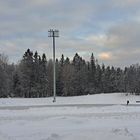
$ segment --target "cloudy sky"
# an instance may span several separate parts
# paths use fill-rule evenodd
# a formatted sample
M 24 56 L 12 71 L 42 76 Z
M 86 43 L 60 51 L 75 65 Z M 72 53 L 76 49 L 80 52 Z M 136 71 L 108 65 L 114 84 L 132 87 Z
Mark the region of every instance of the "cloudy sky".
M 0 0 L 0 53 L 4 53 L 8 55 L 10 62 L 16 62 L 21 59 L 25 51 L 29 48 L 33 51 L 37 51 L 41 54 L 46 53 L 48 59 L 52 57 L 52 39 L 48 37 L 48 29 L 59 29 L 60 33 L 60 37 L 56 39 L 56 55 L 59 59 L 62 53 L 66 56 L 72 58 L 77 51 L 84 59 L 89 60 L 92 52 L 93 52 L 95 57 L 98 59 L 99 63 L 104 63 L 107 65 L 121 66 L 122 67 L 126 66 L 140 62 L 140 0 Z

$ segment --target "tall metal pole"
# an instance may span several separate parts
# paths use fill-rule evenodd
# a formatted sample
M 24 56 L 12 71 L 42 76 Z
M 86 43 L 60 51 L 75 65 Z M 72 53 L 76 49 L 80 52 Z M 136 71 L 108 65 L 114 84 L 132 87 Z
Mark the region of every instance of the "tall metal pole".
M 55 61 L 55 41 L 54 30 L 53 32 L 53 72 L 54 76 L 53 76 L 54 90 L 54 97 L 53 102 L 56 102 L 56 74 Z
M 55 60 L 55 37 L 59 37 L 58 33 L 60 32 L 57 30 L 50 29 L 48 32 L 49 32 L 49 37 L 52 37 L 53 39 L 53 102 L 56 102 L 56 73 Z

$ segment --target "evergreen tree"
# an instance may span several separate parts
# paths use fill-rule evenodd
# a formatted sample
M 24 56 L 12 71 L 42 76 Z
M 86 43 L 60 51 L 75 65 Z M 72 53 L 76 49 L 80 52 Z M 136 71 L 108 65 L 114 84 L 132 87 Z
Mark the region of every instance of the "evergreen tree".
M 56 94 L 59 96 L 63 95 L 63 70 L 65 61 L 64 57 L 63 53 L 59 62 L 57 62 L 57 73 L 56 86 Z
M 9 69 L 8 64 L 8 57 L 4 54 L 0 54 L 0 97 L 8 97 L 9 95 L 9 91 L 11 80 L 9 76 L 10 76 L 10 71 L 7 69 Z
M 5 71 L 2 65 L 0 65 L 0 97 L 7 97 L 8 92 L 7 89 L 7 83 L 6 78 L 7 76 Z
M 39 83 L 41 88 L 40 92 L 40 96 L 42 97 L 46 97 L 47 95 L 48 82 L 47 75 L 48 77 L 47 72 L 47 61 L 46 56 L 44 53 L 42 56 L 42 60 L 39 64 L 40 71 L 39 76 L 40 77 L 39 80 L 40 78 Z
M 19 75 L 17 71 L 16 70 L 13 76 L 13 95 L 16 97 L 22 97 L 22 96 L 21 93 L 22 95 L 21 90 L 21 86 L 20 79 Z
M 102 88 L 101 90 L 102 87 L 102 83 L 101 82 L 102 78 L 101 80 L 102 76 L 102 72 L 101 68 L 99 64 L 97 64 L 96 69 L 95 77 L 95 81 L 96 93 L 101 93 L 102 92 Z
M 60 60 L 60 64 L 62 68 L 64 65 L 64 61 L 65 61 L 63 53 Z
M 90 65 L 89 78 L 89 93 L 91 94 L 95 94 L 96 93 L 95 80 L 96 68 L 95 59 L 93 53 L 92 54 L 90 60 Z
M 34 93 L 34 78 L 35 78 L 34 74 L 33 70 L 34 71 L 33 56 L 33 54 L 30 50 L 29 48 L 25 53 L 22 60 L 21 61 L 19 68 L 21 73 L 20 77 L 21 81 L 22 89 L 23 97 L 25 97 L 30 98 L 32 94 L 33 91 Z
M 47 77 L 48 83 L 47 92 L 47 96 L 52 96 L 53 94 L 53 61 L 50 59 L 47 64 Z
M 77 95 L 82 95 L 84 91 L 85 90 L 83 86 L 83 81 L 84 83 L 83 79 L 85 76 L 84 75 L 85 65 L 85 61 L 81 58 L 83 57 L 81 57 L 76 53 L 73 59 L 72 65 L 74 66 L 75 73 L 73 70 L 74 74 L 73 72 L 73 77 L 74 75 L 72 84 L 74 91 L 73 89 L 74 93 L 72 94 Z

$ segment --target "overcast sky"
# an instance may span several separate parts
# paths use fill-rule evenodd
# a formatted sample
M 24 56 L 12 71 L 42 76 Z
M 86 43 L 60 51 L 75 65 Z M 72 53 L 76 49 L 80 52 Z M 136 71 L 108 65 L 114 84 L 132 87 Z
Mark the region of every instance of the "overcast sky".
M 10 62 L 16 62 L 21 59 L 23 54 L 29 48 L 34 52 L 37 50 L 40 54 L 45 53 L 48 59 L 52 57 L 52 39 L 48 37 L 48 29 L 59 29 L 60 33 L 60 37 L 56 39 L 56 55 L 59 59 L 62 53 L 66 56 L 72 58 L 77 51 L 84 59 L 89 60 L 92 52 L 93 52 L 95 57 L 98 59 L 99 63 L 104 63 L 107 65 L 122 66 L 120 67 L 128 66 L 140 62 L 140 0 L 0 0 L 0 53 L 4 53 L 8 55 Z

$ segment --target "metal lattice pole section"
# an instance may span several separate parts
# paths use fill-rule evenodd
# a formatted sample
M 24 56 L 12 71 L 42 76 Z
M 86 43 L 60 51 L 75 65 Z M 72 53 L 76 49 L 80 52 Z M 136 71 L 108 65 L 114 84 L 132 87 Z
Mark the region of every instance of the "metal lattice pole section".
M 55 60 L 55 37 L 59 37 L 59 32 L 60 31 L 51 29 L 47 32 L 49 32 L 49 36 L 47 37 L 52 37 L 53 39 L 53 102 L 56 102 L 56 73 Z

